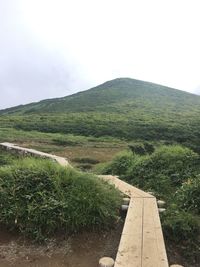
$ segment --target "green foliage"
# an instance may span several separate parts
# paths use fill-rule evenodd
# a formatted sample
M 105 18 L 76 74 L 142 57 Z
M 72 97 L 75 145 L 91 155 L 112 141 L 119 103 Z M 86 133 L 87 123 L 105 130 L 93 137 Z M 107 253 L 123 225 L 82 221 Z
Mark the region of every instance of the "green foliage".
M 152 154 L 155 150 L 154 146 L 151 144 L 147 142 L 144 143 L 144 148 L 147 154 Z
M 200 175 L 198 175 L 198 176 L 192 179 L 189 179 L 185 182 L 182 185 L 176 193 L 176 199 L 178 204 L 180 208 L 184 209 L 185 211 L 189 211 L 197 214 L 200 215 Z
M 12 128 L 20 130 L 33 131 L 33 130 L 48 133 L 57 133 L 99 137 L 106 136 L 129 140 L 158 141 L 166 140 L 184 144 L 196 151 L 199 152 L 200 126 L 200 97 L 184 92 L 170 88 L 146 82 L 130 79 L 117 79 L 103 84 L 95 88 L 74 95 L 56 99 L 46 100 L 40 102 L 8 109 L 0 112 L 0 126 L 6 128 Z M 55 144 L 65 145 L 74 144 L 73 140 L 68 140 L 55 138 Z
M 189 177 L 194 177 L 200 172 L 199 156 L 195 153 L 189 149 L 178 145 L 172 146 L 161 146 L 156 149 L 151 155 L 146 155 L 142 156 L 129 152 L 125 152 L 121 153 L 114 158 L 112 162 L 105 166 L 103 172 L 119 175 L 124 179 L 133 184 L 139 187 L 149 191 L 153 190 L 158 196 L 162 196 L 171 195 L 171 193 L 175 193 L 176 189 Z
M 134 153 L 140 155 L 145 155 L 146 153 L 145 149 L 143 145 L 134 145 L 130 144 L 129 147 L 133 154 Z
M 153 145 L 147 142 L 145 142 L 141 144 L 129 144 L 129 147 L 132 152 L 132 153 L 140 155 L 151 154 L 155 151 L 155 149 Z
M 183 240 L 196 240 L 198 237 L 200 233 L 200 223 L 197 217 L 187 212 L 182 211 L 178 210 L 176 206 L 170 206 L 165 213 L 162 214 L 162 224 L 165 234 L 165 235 L 168 239 L 172 239 L 178 242 L 182 241 Z
M 69 140 L 59 139 L 53 139 L 53 141 L 56 145 L 65 146 L 73 146 L 78 144 L 78 142 Z
M 111 226 L 117 217 L 120 204 L 120 194 L 110 185 L 105 182 L 101 181 L 93 175 L 85 174 L 76 171 L 70 168 L 64 168 L 55 163 L 46 160 L 30 159 L 25 159 L 20 161 L 16 161 L 12 166 L 0 168 L 0 222 L 12 229 L 17 229 L 26 235 L 37 240 L 42 240 L 59 230 L 63 230 L 66 232 L 76 231 L 90 227 L 104 227 Z
M 15 158 L 13 155 L 5 151 L 0 149 L 0 167 L 2 166 L 11 164 L 12 162 Z
M 200 238 L 199 240 L 200 232 L 200 222 L 199 217 L 193 215 L 193 214 L 183 211 L 179 210 L 175 205 L 171 205 L 173 206 L 168 207 L 167 211 L 161 216 L 162 224 L 162 226 L 164 233 L 166 239 L 176 243 L 176 244 L 182 252 L 185 258 L 190 258 L 193 262 L 197 262 L 199 257 L 200 243 Z
M 79 169 L 83 171 L 88 171 L 92 169 L 94 165 L 99 163 L 99 160 L 93 159 L 95 158 L 85 157 L 76 157 L 78 158 L 74 158 L 73 157 L 72 162 L 76 164 L 74 165 Z
M 112 172 L 111 166 L 110 163 L 107 163 L 103 162 L 105 163 L 100 163 L 94 166 L 93 170 L 92 171 L 96 174 L 100 175 L 104 175 L 111 174 Z
M 28 131 L 18 130 L 11 128 L 1 128 L 1 125 L 0 128 L 0 142 L 28 142 L 26 143 L 32 142 L 41 143 L 42 145 L 49 144 L 61 146 L 59 148 L 62 146 L 67 146 L 82 145 L 90 143 L 102 143 L 105 145 L 110 145 L 110 143 L 114 146 L 122 143 L 124 142 L 119 139 L 111 137 L 103 137 L 83 136 L 70 134 L 52 133 L 46 133 L 35 131 Z
M 129 151 L 125 151 L 120 153 L 116 156 L 115 156 L 113 160 L 110 164 L 109 169 L 108 167 L 107 171 L 108 173 L 110 169 L 112 173 L 114 175 L 122 175 L 126 174 L 129 169 L 133 164 L 134 159 L 134 155 L 130 152 Z
M 182 146 L 162 146 L 156 149 L 154 153 L 150 155 L 141 157 L 133 165 L 129 170 L 127 174 L 128 179 L 133 183 L 135 183 L 140 187 L 148 189 L 154 190 L 160 194 L 166 194 L 165 190 L 173 192 L 176 187 L 181 185 L 188 177 L 194 177 L 198 173 L 199 169 L 197 162 L 199 161 L 199 156 L 188 148 L 180 147 Z

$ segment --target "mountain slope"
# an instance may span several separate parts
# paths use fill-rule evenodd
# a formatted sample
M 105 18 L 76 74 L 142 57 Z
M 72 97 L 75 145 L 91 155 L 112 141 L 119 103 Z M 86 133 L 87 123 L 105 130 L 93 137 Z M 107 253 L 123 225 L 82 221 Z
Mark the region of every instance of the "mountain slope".
M 195 95 L 178 90 L 163 86 L 147 82 L 126 78 L 121 78 L 109 81 L 96 87 L 67 97 L 44 100 L 39 102 L 7 109 L 0 111 L 0 114 L 5 114 L 16 113 L 20 114 L 35 113 L 57 113 L 99 111 L 117 111 L 121 112 L 121 105 L 125 108 L 128 104 L 129 108 L 135 108 L 139 105 L 145 106 L 147 101 L 152 107 L 159 108 L 166 108 L 170 107 L 179 110 L 183 110 L 183 105 L 192 110 L 192 105 L 200 105 L 200 97 L 195 96 Z M 135 105 L 137 101 L 138 105 Z
M 69 96 L 63 98 L 51 99 L 12 108 L 0 111 L 0 127 L 11 127 L 26 130 L 35 130 L 45 132 L 55 132 L 70 133 L 88 136 L 105 136 L 105 135 L 132 140 L 162 140 L 181 143 L 199 147 L 200 141 L 200 96 L 195 95 L 171 88 L 147 82 L 126 78 L 121 78 L 109 81 L 94 88 Z

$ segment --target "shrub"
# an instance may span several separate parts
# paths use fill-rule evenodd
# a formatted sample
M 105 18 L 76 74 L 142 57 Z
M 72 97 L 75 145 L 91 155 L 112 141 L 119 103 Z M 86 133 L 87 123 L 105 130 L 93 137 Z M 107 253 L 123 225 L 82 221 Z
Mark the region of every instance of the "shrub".
M 152 154 L 153 153 L 155 149 L 153 145 L 147 142 L 142 143 L 144 144 L 130 144 L 129 147 L 131 151 L 135 154 L 142 155 L 148 154 Z
M 196 168 L 196 163 L 199 159 L 198 155 L 191 150 L 187 148 L 176 145 L 172 146 L 162 146 L 155 151 L 151 156 L 150 159 L 148 166 L 151 169 L 153 169 L 155 173 L 161 173 L 170 177 L 170 179 L 173 185 L 177 186 L 181 185 L 184 180 L 191 176 L 194 176 L 197 171 Z
M 193 241 L 197 239 L 199 234 L 200 234 L 200 227 L 199 229 L 200 224 L 198 218 L 195 216 L 187 212 L 178 210 L 176 206 L 172 205 L 170 208 L 169 206 L 167 210 L 162 216 L 162 223 L 163 229 L 167 238 L 179 242 L 183 240 L 193 240 Z
M 6 152 L 7 151 L 4 151 L 0 149 L 0 166 L 2 166 L 7 165 L 11 163 L 14 157 Z
M 93 165 L 88 163 L 82 163 L 84 164 L 79 164 L 76 166 L 79 170 L 84 171 L 88 171 L 92 169 Z
M 12 229 L 17 229 L 26 235 L 38 240 L 42 240 L 59 230 L 63 230 L 66 232 L 76 231 L 90 227 L 107 227 L 113 224 L 117 216 L 120 203 L 120 194 L 114 187 L 105 182 L 101 181 L 93 175 L 85 174 L 81 173 L 70 168 L 64 168 L 55 163 L 46 160 L 32 159 L 26 159 L 13 163 L 13 166 L 0 168 L 0 222 Z
M 102 162 L 104 163 L 100 163 L 94 166 L 93 171 L 94 173 L 100 175 L 98 174 L 104 175 L 111 174 L 112 172 L 111 165 L 110 161 L 109 163 Z
M 145 149 L 143 145 L 131 144 L 130 143 L 129 147 L 132 152 L 132 153 L 140 155 L 145 155 L 146 153 Z
M 192 258 L 193 262 L 198 261 L 200 244 L 199 235 L 200 237 L 200 223 L 199 218 L 187 212 L 178 210 L 176 206 L 172 204 L 172 206 L 168 208 L 166 212 L 162 214 L 161 218 L 163 231 L 166 239 L 170 241 L 175 242 L 178 246 L 182 253 L 186 257 Z
M 60 138 L 55 138 L 51 141 L 53 141 L 55 145 L 62 146 L 75 146 L 79 144 L 79 142 L 73 140 L 69 140 Z
M 73 162 L 82 163 L 84 164 L 85 163 L 91 164 L 95 164 L 99 163 L 99 160 L 93 158 L 85 157 L 83 158 L 73 158 L 72 160 Z
M 151 154 L 155 151 L 155 149 L 153 145 L 147 142 L 146 143 L 145 141 L 144 146 L 146 153 Z
M 176 198 L 179 206 L 185 210 L 188 211 L 196 213 L 196 214 L 200 215 L 200 175 L 192 179 L 188 179 L 181 187 L 177 192 L 176 194 Z
M 112 170 L 112 174 L 117 175 L 125 175 L 131 166 L 132 166 L 134 159 L 135 156 L 130 152 L 129 151 L 125 151 L 120 153 L 116 156 L 115 156 L 111 164 L 110 165 L 110 169 Z
M 200 169 L 199 160 L 199 156 L 191 150 L 187 148 L 176 145 L 171 146 L 161 146 L 154 151 L 151 155 L 147 154 L 142 156 L 137 154 L 125 151 L 119 154 L 114 158 L 112 162 L 102 168 L 102 174 L 110 174 L 119 175 L 123 179 L 134 185 L 144 189 L 145 190 L 151 190 L 155 192 L 159 196 L 167 198 L 171 198 L 171 194 L 175 192 L 178 187 L 189 177 L 194 177 L 198 174 Z
M 165 177 L 165 181 L 167 178 L 171 184 L 174 188 L 181 185 L 188 177 L 194 177 L 198 173 L 199 169 L 197 162 L 199 161 L 199 156 L 190 149 L 175 145 L 176 146 L 162 146 L 155 150 L 155 152 L 151 155 L 141 157 L 129 170 L 128 177 L 129 175 L 129 180 L 132 180 L 132 182 L 136 182 L 140 187 L 146 188 L 149 183 L 153 185 L 157 182 L 160 177 Z

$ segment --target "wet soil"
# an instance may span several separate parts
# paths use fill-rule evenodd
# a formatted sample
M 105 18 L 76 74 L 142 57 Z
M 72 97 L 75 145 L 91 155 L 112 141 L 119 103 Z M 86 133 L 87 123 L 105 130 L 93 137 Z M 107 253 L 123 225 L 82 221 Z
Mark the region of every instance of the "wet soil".
M 178 264 L 185 267 L 200 267 L 200 255 L 196 258 L 191 258 L 185 257 L 187 256 L 183 254 L 183 251 L 181 251 L 179 246 L 178 246 L 174 243 L 168 240 L 166 243 L 166 246 L 169 263 L 170 265 L 174 264 Z M 189 246 L 188 249 L 189 250 L 190 250 Z
M 3 267 L 98 267 L 98 262 L 101 257 L 107 256 L 115 259 L 123 227 L 123 222 L 120 222 L 116 227 L 108 231 L 94 232 L 85 232 L 65 237 L 60 236 L 55 239 L 50 240 L 44 245 L 34 244 L 27 240 L 25 240 L 19 235 L 10 233 L 4 229 L 0 229 L 0 266 Z

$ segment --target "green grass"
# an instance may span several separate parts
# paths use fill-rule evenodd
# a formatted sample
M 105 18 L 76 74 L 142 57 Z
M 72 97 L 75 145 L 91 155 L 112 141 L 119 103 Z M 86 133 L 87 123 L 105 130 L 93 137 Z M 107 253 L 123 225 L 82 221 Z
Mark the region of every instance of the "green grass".
M 111 146 L 109 145 L 115 146 L 119 144 L 123 144 L 124 142 L 117 138 L 109 137 L 103 137 L 83 136 L 70 134 L 54 133 L 45 133 L 38 131 L 29 131 L 19 130 L 12 128 L 3 128 L 1 124 L 0 129 L 0 142 L 30 142 L 32 141 L 44 144 L 46 144 L 46 143 L 58 146 L 78 145 L 82 145 L 90 143 L 97 143 L 104 144 L 104 146 Z
M 14 155 L 6 151 L 0 149 L 0 168 L 1 166 L 5 166 L 11 164 L 12 164 L 12 163 L 16 158 L 20 158 L 18 157 L 20 156 Z
M 64 168 L 55 163 L 45 160 L 29 158 L 17 160 L 6 166 L 0 167 L 0 223 L 7 226 L 10 229 L 16 229 L 25 235 L 30 237 L 35 240 L 40 241 L 55 234 L 58 231 L 62 231 L 65 233 L 75 232 L 85 229 L 99 228 L 100 229 L 110 227 L 114 224 L 118 217 L 121 199 L 120 194 L 114 187 L 102 181 L 94 175 L 82 173 L 70 168 Z

